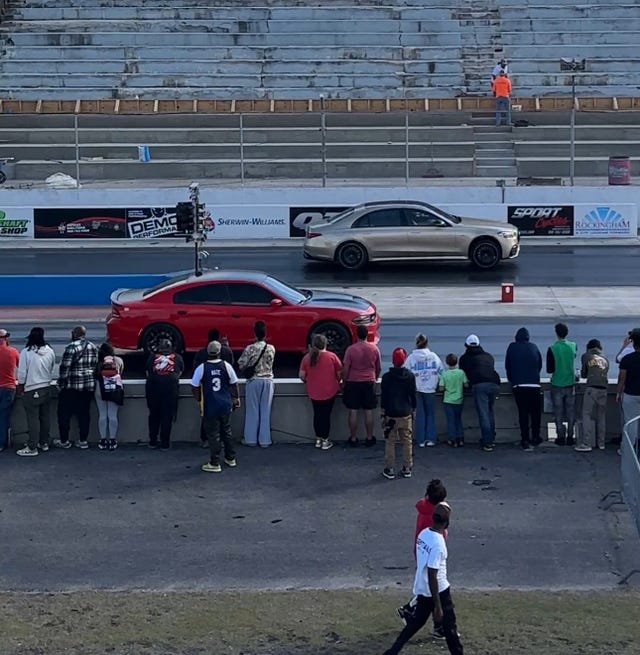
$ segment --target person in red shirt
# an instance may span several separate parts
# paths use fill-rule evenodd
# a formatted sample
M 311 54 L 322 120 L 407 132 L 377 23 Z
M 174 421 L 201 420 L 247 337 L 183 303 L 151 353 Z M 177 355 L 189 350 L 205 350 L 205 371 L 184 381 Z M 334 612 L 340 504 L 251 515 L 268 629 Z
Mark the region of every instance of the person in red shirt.
M 335 399 L 340 389 L 342 374 L 342 363 L 336 354 L 327 350 L 327 338 L 321 334 L 313 335 L 310 352 L 305 355 L 301 363 L 299 374 L 300 379 L 306 384 L 307 393 L 312 403 L 313 409 L 313 422 L 316 439 L 315 447 L 324 450 L 329 450 L 333 445 L 329 438 L 331 423 L 331 415 Z
M 11 413 L 16 391 L 17 370 L 19 363 L 19 354 L 17 350 L 9 345 L 10 332 L 0 328 L 0 451 L 4 450 L 8 445 L 8 441 Z
M 371 446 L 375 444 L 376 440 L 373 434 L 374 425 L 373 412 L 377 405 L 375 389 L 375 384 L 381 372 L 381 362 L 380 353 L 376 345 L 367 341 L 368 331 L 366 326 L 359 325 L 357 329 L 358 341 L 347 348 L 344 359 L 343 374 L 344 386 L 343 401 L 349 412 L 348 422 L 350 435 L 347 443 L 350 447 L 358 445 L 357 433 L 358 421 L 358 411 L 363 410 L 365 414 L 366 446 Z
M 432 527 L 433 523 L 433 514 L 436 506 L 442 503 L 448 506 L 445 502 L 447 491 L 440 479 L 432 479 L 428 485 L 426 491 L 425 496 L 418 501 L 415 506 L 417 511 L 416 524 L 413 545 L 414 558 L 418 536 L 423 530 Z M 397 613 L 402 621 L 406 623 L 408 617 L 411 616 L 415 608 L 415 598 L 408 603 L 397 609 Z M 434 619 L 434 624 L 433 637 L 444 640 L 445 636 L 442 624 L 437 624 Z M 446 540 L 447 534 L 446 529 L 443 534 Z

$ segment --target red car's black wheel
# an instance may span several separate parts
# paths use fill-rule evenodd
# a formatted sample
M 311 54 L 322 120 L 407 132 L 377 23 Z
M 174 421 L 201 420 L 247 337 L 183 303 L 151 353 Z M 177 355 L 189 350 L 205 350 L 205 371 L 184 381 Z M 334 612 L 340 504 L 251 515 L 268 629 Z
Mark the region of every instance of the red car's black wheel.
M 170 340 L 176 353 L 181 353 L 184 349 L 184 341 L 180 332 L 172 325 L 164 323 L 157 323 L 146 328 L 141 338 L 141 348 L 148 353 L 153 353 L 157 352 L 159 341 L 163 339 Z
M 335 353 L 342 358 L 347 348 L 352 342 L 352 337 L 347 327 L 340 323 L 331 321 L 327 321 L 318 324 L 313 330 L 311 334 L 323 334 L 327 339 L 327 349 Z

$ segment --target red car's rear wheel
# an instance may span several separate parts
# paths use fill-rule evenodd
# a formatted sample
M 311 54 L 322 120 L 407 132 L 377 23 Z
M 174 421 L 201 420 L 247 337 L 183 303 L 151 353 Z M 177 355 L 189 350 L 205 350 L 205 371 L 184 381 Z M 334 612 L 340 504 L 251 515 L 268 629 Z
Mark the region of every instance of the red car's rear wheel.
M 157 323 L 146 328 L 140 340 L 140 345 L 143 350 L 148 353 L 153 353 L 157 351 L 158 343 L 161 339 L 166 339 L 170 340 L 176 353 L 181 353 L 184 349 L 184 340 L 179 330 L 170 324 L 162 323 Z

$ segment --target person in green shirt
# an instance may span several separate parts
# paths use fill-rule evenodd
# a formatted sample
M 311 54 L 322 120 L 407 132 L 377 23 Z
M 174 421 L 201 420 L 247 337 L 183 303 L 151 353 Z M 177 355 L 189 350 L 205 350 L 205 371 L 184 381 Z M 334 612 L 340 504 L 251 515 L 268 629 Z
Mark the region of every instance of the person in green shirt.
M 444 392 L 443 405 L 447 422 L 447 429 L 449 437 L 448 444 L 453 447 L 463 447 L 464 441 L 462 419 L 463 397 L 464 387 L 468 386 L 468 381 L 465 373 L 458 366 L 458 359 L 455 354 L 451 353 L 446 356 L 446 363 L 448 368 L 442 372 L 439 382 L 439 389 Z
M 548 348 L 546 357 L 547 371 L 551 376 L 551 392 L 556 428 L 556 445 L 574 445 L 575 407 L 575 385 L 576 381 L 575 362 L 577 354 L 577 343 L 567 340 L 568 328 L 564 323 L 559 323 L 555 325 L 556 342 Z M 565 419 L 567 423 L 566 429 L 564 423 Z

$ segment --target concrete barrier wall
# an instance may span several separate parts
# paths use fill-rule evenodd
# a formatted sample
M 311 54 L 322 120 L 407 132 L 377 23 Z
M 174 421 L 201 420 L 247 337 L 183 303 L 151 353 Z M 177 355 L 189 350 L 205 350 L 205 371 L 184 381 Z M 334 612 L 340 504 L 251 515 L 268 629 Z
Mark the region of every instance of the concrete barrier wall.
M 306 443 L 314 440 L 311 404 L 306 395 L 304 387 L 299 381 L 292 379 L 277 379 L 272 415 L 272 437 L 275 443 Z M 143 381 L 126 382 L 126 400 L 119 414 L 120 426 L 119 441 L 123 443 L 147 443 L 147 411 Z M 181 384 L 177 416 L 172 435 L 173 440 L 179 442 L 197 442 L 199 438 L 199 412 L 188 381 L 184 380 Z M 495 409 L 498 444 L 520 441 L 516 406 L 508 384 L 503 383 Z M 477 418 L 472 398 L 467 395 L 464 402 L 463 421 L 465 429 L 465 439 L 470 445 L 479 442 L 479 431 Z M 26 419 L 21 400 L 17 398 L 12 418 L 12 432 L 14 444 L 23 444 L 27 437 Z M 615 385 L 610 384 L 607 417 L 607 431 L 609 436 L 619 436 L 621 423 L 619 407 L 615 401 Z M 347 437 L 347 412 L 339 398 L 334 408 L 331 437 L 340 442 Z M 244 420 L 244 402 L 242 407 L 232 415 L 232 425 L 234 436 L 241 440 Z M 441 439 L 446 438 L 446 424 L 441 402 L 441 394 L 437 396 L 437 429 Z M 93 405 L 90 442 L 94 443 L 98 441 L 97 412 Z M 54 402 L 52 408 L 52 439 L 58 436 Z M 547 432 L 547 426 L 553 419 L 549 413 L 543 416 L 543 439 Z M 381 434 L 376 411 L 376 433 L 379 438 Z M 578 387 L 578 409 L 582 394 L 582 387 Z M 241 396 L 245 390 L 241 384 Z

